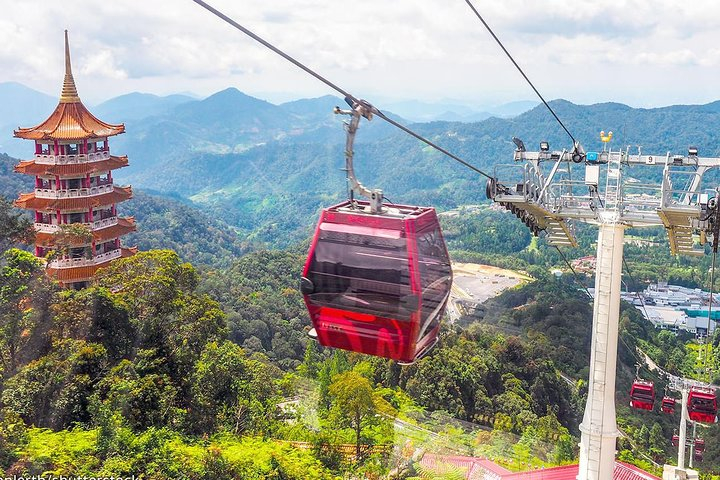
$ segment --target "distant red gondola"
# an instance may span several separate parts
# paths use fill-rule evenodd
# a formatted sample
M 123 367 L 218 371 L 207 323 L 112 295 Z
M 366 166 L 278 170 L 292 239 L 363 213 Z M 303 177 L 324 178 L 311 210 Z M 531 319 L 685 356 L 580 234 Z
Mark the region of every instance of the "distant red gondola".
M 703 451 L 701 450 L 695 449 L 694 452 L 694 460 L 697 461 L 703 461 Z
M 666 413 L 670 414 L 674 413 L 675 405 L 675 400 L 674 398 L 665 396 L 662 400 L 661 405 L 661 412 Z
M 691 420 L 707 423 L 715 423 L 717 420 L 717 400 L 713 389 L 698 387 L 691 387 L 687 401 L 688 415 Z
M 679 435 L 675 434 L 674 434 L 671 439 L 671 445 L 675 447 L 678 446 L 679 440 Z
M 652 382 L 640 380 L 635 380 L 632 385 L 630 395 L 630 405 L 635 408 L 648 410 L 652 410 L 654 402 L 655 396 L 654 384 Z
M 450 261 L 434 208 L 394 205 L 383 208 L 382 213 L 367 213 L 368 202 L 347 201 L 323 210 L 303 272 L 301 288 L 312 321 L 314 333 L 322 345 L 393 359 L 402 363 L 411 363 L 423 355 L 436 343 L 441 320 L 447 303 L 452 282 Z
M 695 449 L 701 452 L 704 451 L 705 447 L 705 443 L 704 439 L 700 438 L 695 438 L 695 442 L 694 440 L 695 445 Z

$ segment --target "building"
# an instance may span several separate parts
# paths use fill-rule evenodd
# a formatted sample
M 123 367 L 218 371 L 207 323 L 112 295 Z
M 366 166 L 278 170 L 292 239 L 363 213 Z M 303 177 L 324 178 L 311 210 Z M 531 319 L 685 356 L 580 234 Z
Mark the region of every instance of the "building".
M 594 274 L 596 267 L 596 257 L 591 255 L 579 258 L 572 261 L 572 265 L 574 270 L 578 272 L 590 274 Z
M 717 321 L 720 317 L 720 305 L 717 301 L 717 296 L 713 296 L 713 304 L 711 310 L 709 306 L 711 293 L 697 288 L 691 288 L 668 284 L 667 281 L 649 285 L 643 292 L 621 292 L 621 299 L 633 304 L 655 327 L 671 330 L 675 332 L 682 330 L 701 336 L 712 335 L 715 329 Z
M 512 472 L 485 458 L 458 456 L 445 456 L 426 453 L 420 461 L 421 468 L 441 474 L 451 471 L 461 471 L 467 480 L 576 480 L 579 468 L 578 464 L 567 465 L 543 469 L 539 469 L 520 472 Z M 660 478 L 650 474 L 635 466 L 616 460 L 613 472 L 613 480 L 660 480 Z
M 131 187 L 114 186 L 112 171 L 129 165 L 127 157 L 110 155 L 108 138 L 125 132 L 124 124 L 114 125 L 103 122 L 90 113 L 79 98 L 72 73 L 67 32 L 65 30 L 65 75 L 58 106 L 46 120 L 35 127 L 14 130 L 14 137 L 35 141 L 34 159 L 20 162 L 15 168 L 15 172 L 35 176 L 35 191 L 21 194 L 15 202 L 16 206 L 33 211 L 36 231 L 35 255 L 43 258 L 53 250 L 57 253 L 47 264 L 47 273 L 66 287 L 83 288 L 99 269 L 114 259 L 132 255 L 136 250 L 121 247 L 120 237 L 137 229 L 134 219 L 118 217 L 115 205 L 132 197 Z M 86 226 L 69 231 L 64 225 L 81 225 Z

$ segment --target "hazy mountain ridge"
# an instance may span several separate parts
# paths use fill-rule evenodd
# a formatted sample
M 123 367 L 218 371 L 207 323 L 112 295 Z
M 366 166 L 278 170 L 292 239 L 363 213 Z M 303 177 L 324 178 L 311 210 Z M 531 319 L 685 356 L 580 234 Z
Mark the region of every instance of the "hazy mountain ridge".
M 92 108 L 93 114 L 104 121 L 111 123 L 123 123 L 148 117 L 162 115 L 166 113 L 174 107 L 181 104 L 198 101 L 190 96 L 177 94 L 165 96 L 160 96 L 144 93 L 134 92 L 128 94 L 116 97 L 106 101 Z
M 13 131 L 19 127 L 28 127 L 39 124 L 51 113 L 57 104 L 58 99 L 14 82 L 0 83 L 0 152 L 19 155 L 19 149 L 21 141 L 13 138 Z
M 116 180 L 140 188 L 169 192 L 187 199 L 246 234 L 285 244 L 301 237 L 310 229 L 319 208 L 345 197 L 343 119 L 332 113 L 334 105 L 347 108 L 342 99 L 330 95 L 275 105 L 229 88 L 203 100 L 132 95 L 105 102 L 103 108 L 120 110 L 143 104 L 151 105 L 149 117 L 126 120 L 127 133 L 112 139 L 112 151 L 129 155 L 130 167 L 117 171 Z M 362 122 L 355 144 L 356 174 L 365 185 L 383 189 L 389 200 L 398 203 L 434 204 L 442 209 L 484 200 L 484 180 L 475 173 L 377 118 Z M 664 155 L 666 151 L 685 153 L 688 145 L 698 146 L 701 155 L 710 156 L 720 153 L 720 140 L 713 135 L 720 122 L 720 101 L 704 105 L 681 105 L 650 109 L 637 109 L 613 102 L 579 106 L 562 99 L 550 103 L 562 121 L 587 150 L 600 150 L 599 130 L 614 131 L 613 148 L 642 144 L 643 152 Z M 439 121 L 413 124 L 411 128 L 492 175 L 496 165 L 512 163 L 513 135 L 523 139 L 529 151 L 537 148 L 540 141 L 549 141 L 552 149 L 572 148 L 571 140 L 543 105 L 512 118 L 493 117 L 473 123 Z M 25 158 L 32 148 L 24 143 Z
M 152 181 L 161 189 L 173 188 L 177 192 L 186 187 L 189 196 L 217 213 L 223 212 L 243 229 L 261 229 L 278 218 L 290 217 L 283 209 L 293 212 L 294 222 L 306 230 L 311 226 L 318 208 L 344 196 L 346 187 L 341 169 L 344 165 L 343 146 L 344 136 L 337 132 L 333 143 L 270 142 L 239 154 L 186 156 L 166 162 L 161 169 L 173 185 L 165 184 L 148 170 L 143 178 L 135 176 L 139 184 Z M 398 203 L 423 203 L 448 208 L 464 203 L 484 201 L 484 178 L 401 132 L 391 136 L 355 145 L 356 173 L 364 184 L 383 189 L 389 199 Z M 614 103 L 580 106 L 558 99 L 551 104 L 566 125 L 588 150 L 600 149 L 599 130 L 615 131 L 614 148 L 629 145 L 644 145 L 643 152 L 663 155 L 667 151 L 685 153 L 688 145 L 697 145 L 702 155 L 714 155 L 720 150 L 720 142 L 711 135 L 720 118 L 716 105 L 666 107 L 657 109 L 637 109 Z M 542 139 L 549 141 L 554 149 L 571 148 L 571 141 L 543 106 L 511 119 L 491 118 L 478 123 L 436 122 L 413 125 L 413 129 L 492 175 L 496 164 L 512 164 L 512 136 L 519 136 L 532 151 Z

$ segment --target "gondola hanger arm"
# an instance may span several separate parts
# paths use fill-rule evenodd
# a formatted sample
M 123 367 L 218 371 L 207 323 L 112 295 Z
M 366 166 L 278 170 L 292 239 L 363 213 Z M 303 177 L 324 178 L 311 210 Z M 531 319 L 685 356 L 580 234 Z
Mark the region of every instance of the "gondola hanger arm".
M 346 145 L 345 149 L 346 167 L 345 169 L 352 192 L 368 199 L 370 204 L 370 213 L 375 214 L 381 213 L 383 209 L 383 191 L 379 189 L 371 189 L 363 185 L 355 176 L 353 159 L 354 155 L 354 140 L 362 117 L 371 120 L 373 115 L 377 110 L 370 104 L 363 100 L 357 100 L 349 96 L 344 99 L 353 108 L 350 110 L 343 110 L 336 106 L 333 113 L 337 114 L 350 115 L 352 119 L 346 125 Z

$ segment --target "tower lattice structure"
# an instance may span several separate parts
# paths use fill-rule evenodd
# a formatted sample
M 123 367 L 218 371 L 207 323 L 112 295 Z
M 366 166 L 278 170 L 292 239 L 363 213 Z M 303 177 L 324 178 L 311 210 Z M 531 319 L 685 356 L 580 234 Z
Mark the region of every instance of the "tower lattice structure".
M 705 254 L 704 243 L 710 239 L 717 245 L 720 227 L 720 187 L 707 191 L 701 184 L 707 170 L 720 167 L 720 158 L 699 156 L 697 148 L 689 146 L 687 154 L 647 155 L 639 147 L 634 151 L 629 147 L 615 151 L 606 147 L 600 152 L 585 152 L 578 143 L 572 150 L 551 151 L 545 141 L 538 152 L 527 151 L 522 140 L 513 139 L 517 147 L 512 165 L 498 165 L 486 188 L 487 196 L 517 215 L 536 236 L 544 231 L 547 243 L 553 246 L 578 246 L 573 223 L 579 221 L 598 226 L 597 254 L 588 393 L 583 419 L 579 427 L 581 434 L 578 480 L 612 480 L 615 461 L 616 439 L 620 434 L 616 424 L 615 393 L 624 236 L 625 228 L 663 226 L 667 232 L 671 254 L 700 256 Z M 602 132 L 601 139 L 605 144 L 613 137 Z M 584 171 L 584 176 L 571 168 L 574 164 Z M 637 177 L 653 179 L 642 182 Z

